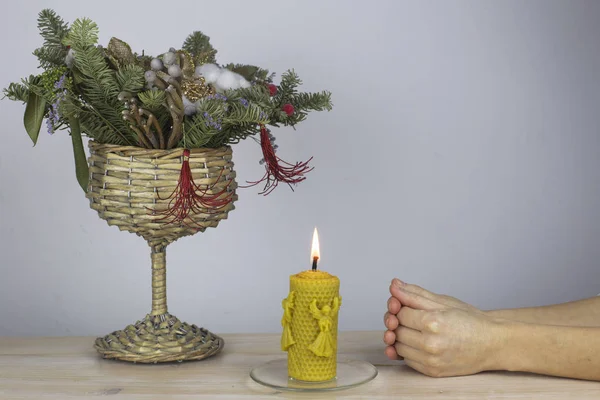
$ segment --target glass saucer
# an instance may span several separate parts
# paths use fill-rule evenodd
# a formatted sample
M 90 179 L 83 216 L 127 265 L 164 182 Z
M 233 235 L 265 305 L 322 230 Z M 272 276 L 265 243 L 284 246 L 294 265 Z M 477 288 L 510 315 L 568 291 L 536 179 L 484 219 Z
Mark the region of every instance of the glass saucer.
M 331 380 L 323 382 L 312 382 L 296 380 L 288 376 L 287 359 L 281 359 L 268 362 L 252 369 L 250 377 L 259 384 L 280 390 L 295 391 L 331 391 L 352 388 L 368 382 L 374 379 L 378 375 L 378 370 L 371 364 L 367 362 L 358 360 L 339 362 L 337 364 L 337 377 Z

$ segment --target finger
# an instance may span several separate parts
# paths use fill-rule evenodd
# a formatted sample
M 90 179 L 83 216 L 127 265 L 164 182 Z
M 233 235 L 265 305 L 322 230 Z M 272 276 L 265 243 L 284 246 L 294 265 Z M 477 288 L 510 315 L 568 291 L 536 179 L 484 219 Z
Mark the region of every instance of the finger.
M 396 336 L 394 331 L 389 330 L 384 333 L 384 343 L 390 346 L 396 343 Z
M 387 357 L 392 360 L 397 360 L 402 358 L 397 354 L 397 353 L 394 346 L 387 346 L 384 352 Z
M 403 306 L 407 306 L 416 309 L 427 310 L 444 309 L 448 307 L 444 305 L 427 298 L 411 292 L 407 290 L 404 286 L 400 287 L 396 285 L 391 285 L 390 290 L 392 296 L 399 300 L 399 301 Z
M 399 326 L 399 322 L 397 316 L 389 313 L 386 313 L 385 320 L 385 325 L 388 329 L 393 331 L 394 330 Z
M 409 291 L 410 292 L 437 302 L 440 302 L 439 295 L 414 284 L 409 284 L 408 283 L 399 286 L 403 286 L 405 290 Z
M 394 346 L 397 354 L 402 357 L 406 360 L 407 359 L 419 362 L 419 363 L 423 363 L 427 356 L 427 354 L 419 350 L 402 343 L 396 342 Z
M 401 305 L 400 301 L 396 298 L 392 296 L 388 300 L 387 305 L 388 307 L 388 311 L 392 314 L 396 315 L 400 311 Z
M 412 308 L 408 307 L 403 307 L 397 317 L 400 325 L 409 328 L 420 331 L 424 330 L 424 326 L 423 319 L 427 312 L 423 310 L 416 310 Z
M 424 335 L 420 331 L 409 328 L 404 326 L 400 326 L 395 330 L 394 335 L 395 341 L 401 343 L 405 344 L 413 348 L 423 351 L 425 350 L 424 345 Z

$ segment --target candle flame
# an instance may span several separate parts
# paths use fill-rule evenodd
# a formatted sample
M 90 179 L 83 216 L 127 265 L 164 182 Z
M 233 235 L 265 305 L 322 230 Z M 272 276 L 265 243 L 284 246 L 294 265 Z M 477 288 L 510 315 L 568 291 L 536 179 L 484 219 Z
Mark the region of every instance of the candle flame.
M 317 228 L 315 227 L 313 235 L 311 253 L 311 262 L 316 258 L 318 261 L 320 258 L 320 253 L 319 240 Z

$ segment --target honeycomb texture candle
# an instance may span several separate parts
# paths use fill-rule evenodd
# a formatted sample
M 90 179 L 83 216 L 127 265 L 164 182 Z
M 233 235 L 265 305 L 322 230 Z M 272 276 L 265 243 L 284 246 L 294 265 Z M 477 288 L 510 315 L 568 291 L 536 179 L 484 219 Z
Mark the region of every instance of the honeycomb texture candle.
M 323 271 L 306 270 L 290 277 L 290 292 L 288 298 L 283 301 L 284 315 L 282 319 L 282 325 L 284 329 L 282 336 L 282 350 L 288 351 L 288 375 L 297 380 L 317 382 L 327 381 L 336 377 L 337 369 L 337 350 L 338 312 L 341 305 L 341 298 L 339 294 L 340 281 L 337 277 Z

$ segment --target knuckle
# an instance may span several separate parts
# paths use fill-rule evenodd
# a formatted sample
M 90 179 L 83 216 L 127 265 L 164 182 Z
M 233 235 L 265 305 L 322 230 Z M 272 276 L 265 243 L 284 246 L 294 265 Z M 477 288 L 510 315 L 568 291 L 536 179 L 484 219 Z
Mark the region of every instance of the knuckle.
M 442 343 L 436 338 L 431 337 L 426 339 L 424 343 L 424 347 L 425 351 L 431 354 L 437 355 L 442 353 L 443 349 Z
M 428 331 L 436 333 L 439 332 L 441 322 L 442 318 L 443 320 L 442 313 L 438 312 L 433 312 L 425 315 L 423 319 L 423 324 Z
M 436 378 L 444 376 L 443 372 L 440 368 L 436 367 L 431 367 L 427 369 L 427 373 L 426 373 L 428 376 Z
M 437 370 L 441 368 L 442 366 L 442 362 L 440 358 L 436 356 L 431 356 L 426 358 L 427 361 L 426 364 L 430 369 Z

